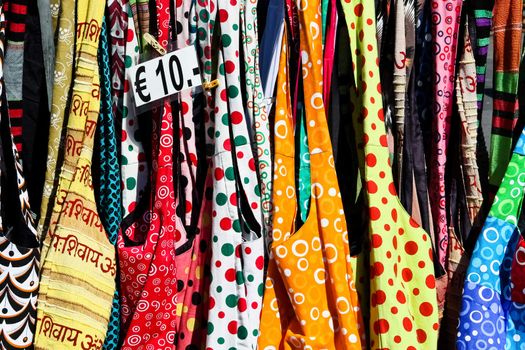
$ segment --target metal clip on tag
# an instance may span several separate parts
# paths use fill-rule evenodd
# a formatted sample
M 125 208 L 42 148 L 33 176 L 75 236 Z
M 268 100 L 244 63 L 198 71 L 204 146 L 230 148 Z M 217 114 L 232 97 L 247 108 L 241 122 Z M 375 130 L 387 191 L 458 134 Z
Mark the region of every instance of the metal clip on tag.
M 210 90 L 216 87 L 219 86 L 219 81 L 220 80 L 216 79 L 209 82 L 205 81 L 203 83 L 203 88 L 207 91 L 212 91 Z
M 166 51 L 151 34 L 147 33 L 146 32 L 143 36 L 144 40 L 157 51 L 160 55 L 164 55 L 167 53 Z

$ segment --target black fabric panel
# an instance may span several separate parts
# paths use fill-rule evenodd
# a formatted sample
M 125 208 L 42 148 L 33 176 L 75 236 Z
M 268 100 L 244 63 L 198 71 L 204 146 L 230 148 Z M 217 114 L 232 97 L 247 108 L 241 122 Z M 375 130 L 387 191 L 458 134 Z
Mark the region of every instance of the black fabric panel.
M 29 1 L 28 6 L 28 13 L 26 19 L 26 26 L 23 75 L 23 116 L 22 120 L 23 134 L 23 145 L 21 158 L 23 163 L 31 207 L 34 213 L 40 213 L 40 209 L 45 178 L 50 121 L 50 115 L 47 94 L 39 16 L 37 1 Z

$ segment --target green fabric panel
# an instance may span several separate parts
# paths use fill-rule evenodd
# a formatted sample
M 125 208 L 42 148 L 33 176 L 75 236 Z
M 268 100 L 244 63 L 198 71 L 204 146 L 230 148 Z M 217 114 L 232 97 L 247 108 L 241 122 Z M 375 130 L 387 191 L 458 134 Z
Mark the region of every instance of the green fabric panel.
M 487 18 L 492 18 L 492 11 L 488 10 L 474 10 L 474 14 L 476 18 L 484 17 Z
M 490 163 L 489 176 L 489 180 L 490 184 L 495 185 L 499 185 L 506 171 L 510 155 L 504 156 L 500 149 L 511 149 L 512 143 L 512 139 L 508 137 L 493 134 L 491 137 L 491 155 L 499 154 L 500 156 L 495 158 L 491 156 Z
M 503 72 L 495 72 L 494 77 L 494 90 L 496 91 L 508 93 L 513 94 L 517 94 L 517 87 L 518 83 L 519 75 L 518 73 Z
M 486 67 L 484 66 L 476 66 L 476 73 L 479 74 L 485 74 L 486 72 Z
M 511 191 L 513 191 L 513 200 L 509 198 L 501 202 L 499 206 L 493 205 L 491 208 L 489 214 L 491 216 L 513 224 L 515 224 L 519 216 L 521 205 L 523 200 L 524 190 L 523 186 L 516 186 L 521 181 L 520 178 L 523 173 L 519 171 L 525 163 L 525 156 L 514 152 L 507 168 L 505 171 L 505 175 L 498 190 L 497 197 L 510 197 Z M 506 204 L 510 204 L 515 205 L 515 209 L 510 211 L 506 210 L 502 211 L 502 206 L 506 209 Z
M 490 38 L 479 38 L 481 39 L 477 39 L 477 42 L 478 46 L 488 46 L 490 43 Z
M 330 0 L 322 0 L 321 6 L 322 14 L 322 39 L 323 45 L 325 44 L 326 36 L 326 27 L 328 12 L 328 1 Z
M 298 106 L 298 111 L 297 130 L 299 134 L 299 166 L 298 177 L 299 183 L 298 204 L 299 217 L 303 223 L 306 221 L 308 215 L 310 203 L 311 189 L 310 159 L 310 157 L 308 146 L 308 139 L 306 131 L 306 118 L 304 109 L 302 106 Z

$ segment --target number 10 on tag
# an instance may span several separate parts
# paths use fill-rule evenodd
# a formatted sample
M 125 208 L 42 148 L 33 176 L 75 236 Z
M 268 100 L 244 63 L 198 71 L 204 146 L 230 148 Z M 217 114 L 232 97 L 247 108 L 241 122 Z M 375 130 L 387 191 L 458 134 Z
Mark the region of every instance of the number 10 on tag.
M 190 46 L 185 48 L 171 52 L 165 55 L 145 62 L 132 67 L 129 74 L 130 82 L 134 93 L 135 105 L 139 107 L 149 103 L 177 93 L 193 87 L 202 85 L 197 56 L 194 46 Z

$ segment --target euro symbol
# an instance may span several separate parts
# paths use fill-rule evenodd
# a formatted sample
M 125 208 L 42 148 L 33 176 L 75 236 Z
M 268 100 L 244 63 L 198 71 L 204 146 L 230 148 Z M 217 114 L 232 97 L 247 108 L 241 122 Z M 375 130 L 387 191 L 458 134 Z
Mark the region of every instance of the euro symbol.
M 135 84 L 136 91 L 139 96 L 143 102 L 148 103 L 151 99 L 150 93 L 146 95 L 142 92 L 148 87 L 144 84 L 146 83 L 146 79 L 141 77 L 142 74 L 145 73 L 145 66 L 141 66 L 137 69 L 136 73 Z

